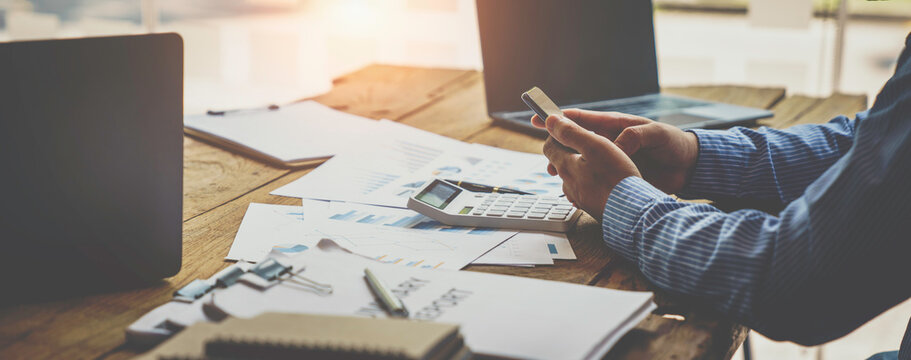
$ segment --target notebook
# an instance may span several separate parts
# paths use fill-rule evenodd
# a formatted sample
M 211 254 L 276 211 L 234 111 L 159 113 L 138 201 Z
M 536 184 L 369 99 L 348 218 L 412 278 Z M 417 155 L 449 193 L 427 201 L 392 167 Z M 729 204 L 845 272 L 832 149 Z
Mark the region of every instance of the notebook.
M 305 101 L 273 108 L 226 111 L 218 115 L 204 114 L 190 115 L 184 116 L 184 125 L 185 133 L 210 143 L 275 166 L 287 168 L 300 167 L 318 164 L 341 151 L 355 146 L 370 134 L 377 121 L 335 110 L 314 101 Z
M 230 318 L 220 323 L 202 323 L 192 325 L 148 354 L 144 354 L 141 359 L 189 358 L 274 359 L 318 358 L 323 359 L 390 359 L 439 360 L 471 358 L 471 353 L 460 334 L 458 325 L 413 321 L 398 319 L 379 319 L 317 315 L 277 313 L 264 313 L 251 319 Z

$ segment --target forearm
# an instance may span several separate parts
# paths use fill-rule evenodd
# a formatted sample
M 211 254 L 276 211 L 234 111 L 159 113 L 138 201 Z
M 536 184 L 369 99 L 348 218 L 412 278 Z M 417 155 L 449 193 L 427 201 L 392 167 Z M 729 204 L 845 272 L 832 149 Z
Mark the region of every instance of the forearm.
M 823 125 L 802 125 L 783 130 L 778 130 L 764 127 L 757 130 L 739 127 L 726 130 L 693 130 L 699 140 L 699 155 L 695 168 L 687 185 L 680 195 L 686 198 L 737 198 L 761 200 L 773 200 L 785 204 L 798 197 L 810 183 L 842 156 L 852 145 L 856 120 L 840 116 Z M 862 119 L 865 115 L 861 112 L 856 119 Z
M 894 276 L 899 283 L 897 266 L 877 267 L 879 260 L 891 261 L 889 250 L 879 249 L 875 255 L 865 254 L 856 247 L 856 230 L 846 224 L 842 228 L 828 220 L 814 222 L 807 210 L 810 204 L 802 198 L 793 202 L 778 217 L 751 210 L 726 214 L 709 205 L 678 202 L 637 178 L 627 178 L 614 189 L 605 207 L 603 224 L 604 238 L 608 245 L 636 264 L 646 277 L 663 289 L 700 298 L 734 319 L 774 339 L 793 341 L 804 344 L 818 344 L 846 334 L 870 318 L 906 297 L 907 290 L 896 291 L 885 277 Z M 854 280 L 863 277 L 884 279 L 885 283 Z M 813 230 L 825 225 L 826 231 Z

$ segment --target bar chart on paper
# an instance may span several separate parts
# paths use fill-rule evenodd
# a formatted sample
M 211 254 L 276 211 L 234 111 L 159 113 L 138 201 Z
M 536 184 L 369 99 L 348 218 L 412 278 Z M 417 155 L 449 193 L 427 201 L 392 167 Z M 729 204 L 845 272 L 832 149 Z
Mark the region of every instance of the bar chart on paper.
M 329 219 L 331 220 L 388 226 L 392 227 L 458 233 L 474 235 L 487 235 L 499 231 L 494 229 L 453 226 L 446 225 L 412 210 L 406 209 L 391 208 L 339 202 L 332 202 L 329 207 Z
M 433 219 L 409 209 L 403 209 L 342 202 L 330 202 L 326 211 L 330 220 L 354 223 L 379 225 L 392 228 L 426 230 L 448 233 L 476 235 L 504 234 L 510 235 L 516 232 L 506 230 L 453 226 L 443 224 Z M 520 232 L 494 249 L 477 259 L 474 263 L 483 264 L 506 265 L 548 265 L 553 264 L 552 259 L 574 259 L 575 257 L 564 234 L 556 234 L 532 232 Z

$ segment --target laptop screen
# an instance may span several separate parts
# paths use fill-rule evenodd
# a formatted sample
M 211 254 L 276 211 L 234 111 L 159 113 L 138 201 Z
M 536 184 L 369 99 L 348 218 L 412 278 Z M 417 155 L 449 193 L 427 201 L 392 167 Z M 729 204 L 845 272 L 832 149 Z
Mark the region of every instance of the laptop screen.
M 481 41 L 488 112 L 517 111 L 528 110 L 520 98 L 522 93 L 534 86 L 541 87 L 557 104 L 562 105 L 642 95 L 659 91 L 657 71 L 651 1 L 639 0 L 632 1 L 620 0 L 601 1 L 579 0 L 476 0 Z

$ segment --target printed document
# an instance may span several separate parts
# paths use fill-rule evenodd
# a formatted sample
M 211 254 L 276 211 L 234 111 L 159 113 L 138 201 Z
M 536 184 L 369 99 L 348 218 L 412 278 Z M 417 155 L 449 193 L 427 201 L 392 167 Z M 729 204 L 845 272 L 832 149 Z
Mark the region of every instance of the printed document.
M 364 268 L 368 267 L 393 290 L 409 310 L 411 319 L 459 324 L 467 345 L 479 354 L 515 358 L 599 359 L 629 330 L 649 314 L 654 307 L 651 293 L 614 290 L 560 282 L 482 273 L 440 270 L 434 271 L 381 264 L 349 254 L 310 251 L 292 256 L 273 252 L 275 260 L 303 271 L 298 274 L 314 281 L 333 285 L 334 291 L 331 295 L 317 294 L 292 284 L 280 284 L 263 290 L 240 283 L 215 293 L 206 306 L 214 315 L 250 318 L 264 312 L 283 312 L 375 317 L 387 317 L 364 282 Z

